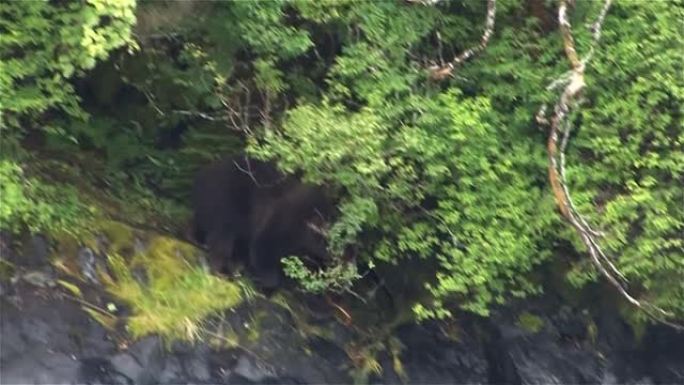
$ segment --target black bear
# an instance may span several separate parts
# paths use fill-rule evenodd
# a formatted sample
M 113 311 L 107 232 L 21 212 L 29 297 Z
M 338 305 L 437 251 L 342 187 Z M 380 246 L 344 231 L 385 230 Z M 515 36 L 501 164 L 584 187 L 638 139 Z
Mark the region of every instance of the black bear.
M 194 234 L 197 241 L 208 246 L 211 268 L 223 274 L 232 271 L 236 265 L 243 264 L 258 284 L 265 288 L 274 288 L 279 285 L 283 276 L 280 259 L 290 255 L 296 255 L 321 263 L 327 258 L 327 244 L 322 228 L 332 213 L 333 207 L 322 188 L 303 183 L 293 176 L 282 175 L 273 164 L 252 159 L 245 156 L 236 156 L 210 165 L 200 170 L 195 179 L 192 194 L 194 213 Z

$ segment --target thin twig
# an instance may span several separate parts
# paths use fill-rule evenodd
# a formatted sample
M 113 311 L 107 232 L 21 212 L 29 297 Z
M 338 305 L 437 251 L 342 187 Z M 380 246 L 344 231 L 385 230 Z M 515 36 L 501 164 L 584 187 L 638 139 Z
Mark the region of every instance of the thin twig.
M 193 117 L 197 117 L 210 121 L 227 121 L 230 120 L 226 117 L 217 117 L 209 115 L 209 114 L 197 111 L 179 110 L 174 110 L 171 112 L 181 115 L 189 116 Z

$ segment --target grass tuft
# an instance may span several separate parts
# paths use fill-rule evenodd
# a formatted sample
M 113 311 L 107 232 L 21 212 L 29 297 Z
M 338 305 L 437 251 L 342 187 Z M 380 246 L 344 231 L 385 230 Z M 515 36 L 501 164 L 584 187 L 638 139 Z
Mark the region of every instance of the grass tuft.
M 131 313 L 127 321 L 128 330 L 134 338 L 155 334 L 170 340 L 181 340 L 193 342 L 203 337 L 203 323 L 209 316 L 238 305 L 242 300 L 242 289 L 239 284 L 222 279 L 211 274 L 200 266 L 190 247 L 182 243 L 166 237 L 156 237 L 151 242 L 147 251 L 133 256 L 129 261 L 116 254 L 109 256 L 109 269 L 112 274 L 101 272 L 104 281 L 108 291 L 130 307 Z

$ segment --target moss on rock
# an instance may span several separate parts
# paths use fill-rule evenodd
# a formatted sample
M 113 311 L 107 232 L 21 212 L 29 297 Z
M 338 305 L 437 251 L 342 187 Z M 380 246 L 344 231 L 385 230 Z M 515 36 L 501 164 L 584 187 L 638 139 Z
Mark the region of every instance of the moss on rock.
M 521 328 L 527 331 L 532 333 L 536 333 L 542 330 L 544 326 L 545 322 L 542 318 L 524 310 L 518 317 L 516 324 Z

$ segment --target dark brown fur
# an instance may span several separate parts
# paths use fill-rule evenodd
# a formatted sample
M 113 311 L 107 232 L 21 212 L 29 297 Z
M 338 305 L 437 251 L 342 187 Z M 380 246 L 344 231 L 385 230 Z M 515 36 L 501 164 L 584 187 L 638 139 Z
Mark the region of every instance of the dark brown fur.
M 273 164 L 242 157 L 233 157 L 210 165 L 199 171 L 196 177 L 192 194 L 194 213 L 194 235 L 197 241 L 208 246 L 210 254 L 210 264 L 214 270 L 223 273 L 233 271 L 238 264 L 244 264 L 249 272 L 262 287 L 272 288 L 279 285 L 282 279 L 281 258 L 295 254 L 321 263 L 327 257 L 325 237 L 309 225 L 314 223 L 320 226 L 331 213 L 333 207 L 321 188 L 303 183 L 293 177 L 282 175 Z

